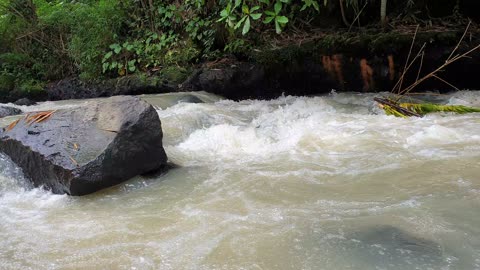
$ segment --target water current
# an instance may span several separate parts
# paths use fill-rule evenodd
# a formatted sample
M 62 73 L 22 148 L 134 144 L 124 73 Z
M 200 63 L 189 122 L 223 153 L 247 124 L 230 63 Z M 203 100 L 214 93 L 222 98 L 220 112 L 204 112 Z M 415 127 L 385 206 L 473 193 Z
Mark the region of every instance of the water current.
M 372 101 L 375 94 L 337 93 L 315 97 L 283 97 L 268 101 L 251 100 L 235 102 L 204 93 L 191 93 L 206 103 L 177 102 L 185 93 L 142 96 L 157 107 L 164 131 L 164 146 L 170 161 L 179 166 L 160 176 L 138 177 L 115 187 L 83 197 L 58 195 L 30 186 L 20 170 L 6 157 L 0 154 L 0 269 L 480 269 L 480 114 L 434 114 L 421 118 L 403 119 L 385 115 Z M 431 97 L 435 102 L 480 106 L 480 92 L 463 91 L 448 95 Z M 32 107 L 19 107 L 27 111 L 69 108 L 89 101 L 46 102 Z M 3 127 L 16 117 L 8 117 L 0 120 Z

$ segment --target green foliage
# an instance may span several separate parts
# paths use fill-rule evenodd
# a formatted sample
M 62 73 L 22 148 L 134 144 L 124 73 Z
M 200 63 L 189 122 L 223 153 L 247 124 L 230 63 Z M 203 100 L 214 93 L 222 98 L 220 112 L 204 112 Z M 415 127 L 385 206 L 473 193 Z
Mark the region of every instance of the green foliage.
M 69 55 L 72 59 L 76 69 L 80 71 L 81 75 L 85 78 L 93 78 L 98 76 L 102 71 L 101 61 L 104 55 L 104 51 L 115 39 L 115 34 L 120 32 L 125 15 L 116 2 L 111 0 L 102 0 L 92 5 L 78 4 L 74 7 L 74 11 L 70 15 L 75 23 L 72 26 L 72 34 L 68 46 L 68 51 Z
M 203 2 L 197 1 L 188 1 L 189 5 L 178 6 L 172 3 L 157 3 L 142 1 L 138 1 L 124 7 L 129 15 L 125 23 L 130 34 L 126 36 L 117 36 L 117 42 L 110 44 L 102 60 L 102 72 L 107 73 L 115 73 L 121 76 L 140 71 L 146 71 L 153 68 L 158 68 L 164 65 L 175 64 L 187 64 L 198 58 L 200 51 L 209 52 L 213 46 L 215 33 L 212 21 L 209 16 L 201 17 L 194 10 L 203 7 Z M 189 21 L 184 19 L 190 17 Z
M 131 41 L 126 41 L 121 44 L 117 43 L 112 44 L 109 46 L 110 50 L 103 56 L 103 72 L 112 71 L 117 71 L 119 75 L 125 75 L 140 70 L 145 70 L 149 68 L 160 66 L 164 59 L 165 55 L 170 47 L 177 42 L 177 37 L 171 29 L 168 33 L 159 35 L 156 33 L 150 33 L 145 40 L 136 39 Z
M 0 69 L 0 74 L 14 76 L 16 89 L 36 89 L 31 82 L 60 79 L 67 76 L 78 74 L 85 78 L 97 77 L 101 72 L 101 61 L 106 47 L 112 43 L 114 34 L 118 32 L 121 28 L 124 15 L 116 0 L 84 1 L 74 2 L 39 0 L 3 0 L 4 4 L 0 3 L 0 41 L 2 45 L 0 51 Z M 11 56 L 17 56 L 16 60 Z
M 220 12 L 218 22 L 224 22 L 227 28 L 235 31 L 241 29 L 242 36 L 248 34 L 252 27 L 257 27 L 260 31 L 264 26 L 269 27 L 273 26 L 277 34 L 281 33 L 289 21 L 300 14 L 298 13 L 309 9 L 313 9 L 318 13 L 320 10 L 320 4 L 315 0 L 304 0 L 300 1 L 282 0 L 271 1 L 269 0 L 228 0 L 224 7 Z M 324 0 L 325 7 L 329 1 Z M 264 18 L 263 21 L 259 19 Z
M 214 21 L 212 17 L 202 18 L 195 15 L 188 23 L 185 28 L 185 30 L 193 42 L 199 44 L 203 51 L 208 52 L 212 49 L 215 38 L 216 30 L 215 32 Z
M 339 1 L 327 0 L 169 0 L 162 1 L 142 0 L 125 1 L 121 0 L 77 0 L 73 1 L 53 0 L 0 0 L 0 88 L 4 91 L 34 91 L 39 89 L 37 82 L 55 80 L 70 76 L 79 76 L 84 79 L 90 79 L 102 76 L 121 76 L 129 74 L 162 70 L 170 66 L 186 66 L 204 60 L 212 60 L 228 53 L 240 56 L 251 56 L 255 48 L 265 45 L 273 35 L 292 29 L 299 31 L 313 29 L 324 16 L 339 16 Z M 381 1 L 355 0 L 344 0 L 347 15 L 358 14 L 365 5 L 379 5 Z M 326 37 L 322 44 L 334 49 L 351 44 L 350 39 L 330 40 Z M 366 40 L 364 41 L 377 47 L 391 44 L 390 39 Z M 419 1 L 408 0 L 407 5 L 412 9 L 419 10 Z M 287 55 L 269 59 L 272 62 L 283 61 L 292 57 Z M 389 5 L 389 11 L 394 9 Z
M 44 94 L 44 91 L 45 83 L 37 80 L 31 79 L 24 81 L 19 85 L 18 90 L 23 93 L 27 96 L 32 97 L 34 98 Z
M 15 77 L 10 74 L 6 73 L 2 73 L 1 75 L 0 73 L 0 95 L 4 96 L 7 93 L 14 89 L 15 83 Z
M 225 52 L 236 55 L 241 55 L 248 54 L 248 53 L 251 49 L 252 46 L 244 39 L 233 39 L 233 40 L 226 44 L 225 48 L 224 49 Z
M 274 6 L 274 11 L 264 11 L 267 16 L 264 21 L 264 23 L 268 24 L 269 23 L 274 22 L 277 35 L 281 33 L 283 28 L 288 22 L 289 21 L 287 17 L 280 15 L 280 13 L 282 9 L 282 3 L 280 2 L 276 2 Z

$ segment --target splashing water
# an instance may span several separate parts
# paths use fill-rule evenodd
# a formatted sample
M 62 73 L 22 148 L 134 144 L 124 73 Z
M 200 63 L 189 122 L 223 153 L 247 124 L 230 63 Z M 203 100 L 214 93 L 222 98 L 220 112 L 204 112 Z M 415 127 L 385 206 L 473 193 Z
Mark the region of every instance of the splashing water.
M 480 114 L 453 115 L 449 114 L 435 114 L 422 118 L 403 119 L 385 115 L 373 103 L 373 94 L 344 93 L 318 97 L 283 97 L 269 101 L 228 101 L 203 93 L 192 93 L 207 103 L 177 103 L 184 93 L 141 97 L 158 106 L 164 133 L 164 145 L 170 160 L 180 166 L 161 176 L 135 178 L 121 185 L 84 197 L 73 197 L 54 195 L 41 189 L 32 189 L 22 174 L 6 156 L 0 156 L 0 269 L 306 269 L 480 269 L 480 153 Z M 438 98 L 442 103 L 480 106 L 480 92 L 466 91 Z M 58 103 L 43 103 L 27 110 L 52 109 L 73 106 L 84 101 L 70 101 Z M 13 120 L 8 118 L 0 121 L 2 126 Z

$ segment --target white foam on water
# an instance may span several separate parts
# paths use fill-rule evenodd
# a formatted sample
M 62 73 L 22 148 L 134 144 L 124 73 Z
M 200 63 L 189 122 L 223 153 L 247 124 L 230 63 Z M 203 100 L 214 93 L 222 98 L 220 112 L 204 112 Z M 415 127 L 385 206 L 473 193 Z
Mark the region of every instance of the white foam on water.
M 402 269 L 408 262 L 412 269 L 475 269 L 480 259 L 480 219 L 476 213 L 480 204 L 480 154 L 480 114 L 457 115 L 435 114 L 420 118 L 403 119 L 385 115 L 372 101 L 375 94 L 333 93 L 322 97 L 300 97 L 284 96 L 270 101 L 248 100 L 237 102 L 203 97 L 208 103 L 180 103 L 157 110 L 162 122 L 165 148 L 170 160 L 181 166 L 160 177 L 148 178 L 140 177 L 107 191 L 81 198 L 52 194 L 39 188 L 32 189 L 26 185 L 20 170 L 0 155 L 0 240 L 0 269 L 65 269 L 88 268 L 143 269 Z M 388 248 L 388 239 L 381 243 L 369 243 L 348 236 L 359 231 L 360 225 L 367 228 L 385 225 L 399 228 L 407 234 L 419 235 L 441 246 L 441 254 L 425 252 L 413 253 L 399 241 L 399 250 Z M 464 91 L 442 97 L 442 102 L 478 106 L 480 93 Z M 85 101 L 44 103 L 31 110 L 69 107 Z M 175 93 L 164 97 L 175 100 Z M 164 98 L 155 94 L 152 99 Z

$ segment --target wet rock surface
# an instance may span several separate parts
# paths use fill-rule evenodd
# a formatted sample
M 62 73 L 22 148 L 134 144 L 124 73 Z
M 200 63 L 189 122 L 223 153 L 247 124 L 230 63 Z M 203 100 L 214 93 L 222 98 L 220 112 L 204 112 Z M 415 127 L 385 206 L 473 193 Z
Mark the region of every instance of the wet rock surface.
M 4 117 L 9 116 L 15 115 L 22 114 L 22 111 L 20 109 L 12 107 L 4 106 L 0 106 L 0 118 Z
M 18 165 L 31 180 L 35 186 L 43 186 L 57 194 L 84 195 L 120 183 L 137 175 L 161 169 L 168 161 L 162 145 L 162 135 L 161 123 L 157 113 L 152 106 L 136 97 L 119 96 L 99 101 L 91 101 L 78 108 L 46 112 L 39 114 L 32 113 L 27 117 L 23 118 L 12 128 L 6 128 L 0 134 L 0 150 L 9 156 Z
M 36 102 L 31 100 L 27 98 L 21 98 L 14 102 L 15 105 L 24 106 L 28 106 L 35 105 L 36 103 Z
M 69 78 L 50 84 L 45 88 L 48 96 L 48 100 L 84 99 L 88 98 L 107 97 L 121 95 L 132 95 L 147 94 L 173 92 L 177 89 L 176 85 L 166 81 L 144 81 L 137 77 L 126 77 L 101 81 L 91 82 L 83 81 L 77 78 Z

